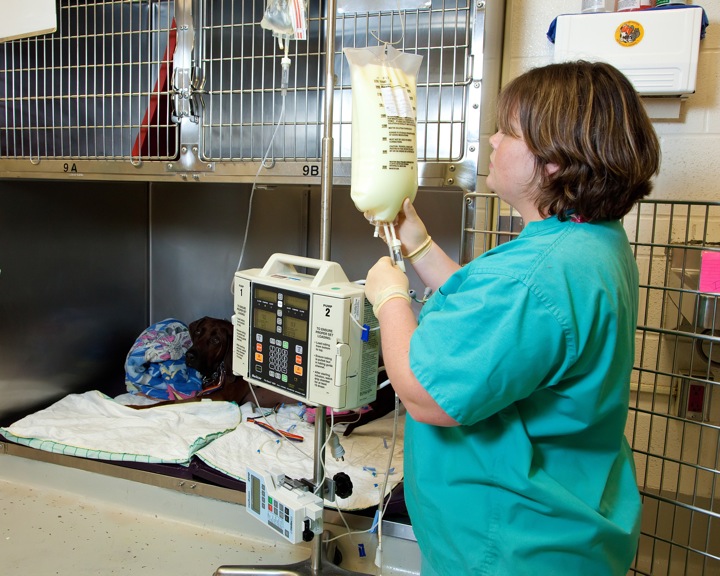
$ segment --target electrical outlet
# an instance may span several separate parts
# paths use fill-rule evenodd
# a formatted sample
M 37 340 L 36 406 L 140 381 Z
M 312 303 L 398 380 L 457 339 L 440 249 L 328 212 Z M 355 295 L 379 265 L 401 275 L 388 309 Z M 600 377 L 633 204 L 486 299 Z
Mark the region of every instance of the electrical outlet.
M 683 378 L 680 381 L 677 400 L 677 414 L 682 418 L 698 421 L 708 421 L 708 384 L 693 379 Z
M 692 383 L 689 386 L 687 397 L 687 412 L 702 413 L 704 412 L 705 396 L 706 388 L 705 384 Z

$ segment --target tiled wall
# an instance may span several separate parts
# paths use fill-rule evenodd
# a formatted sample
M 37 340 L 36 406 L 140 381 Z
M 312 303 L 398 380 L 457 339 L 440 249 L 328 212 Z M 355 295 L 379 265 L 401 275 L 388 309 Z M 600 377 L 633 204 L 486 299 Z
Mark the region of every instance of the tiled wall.
M 661 172 L 657 179 L 652 197 L 658 199 L 691 200 L 720 200 L 720 4 L 717 0 L 691 1 L 704 8 L 710 23 L 700 47 L 696 92 L 682 104 L 680 118 L 675 120 L 658 120 L 653 123 L 662 143 L 663 160 Z M 506 20 L 503 77 L 504 83 L 530 68 L 552 62 L 553 46 L 546 36 L 547 28 L 557 15 L 580 11 L 581 0 L 508 0 L 508 11 Z

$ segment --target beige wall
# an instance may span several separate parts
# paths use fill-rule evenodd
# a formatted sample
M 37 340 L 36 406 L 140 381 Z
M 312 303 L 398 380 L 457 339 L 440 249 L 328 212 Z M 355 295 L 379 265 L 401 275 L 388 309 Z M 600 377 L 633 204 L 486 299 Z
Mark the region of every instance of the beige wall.
M 663 162 L 652 197 L 662 199 L 693 200 L 720 200 L 720 2 L 716 0 L 690 2 L 704 7 L 710 22 L 705 38 L 701 40 L 696 91 L 682 105 L 679 119 L 653 121 L 662 143 Z M 552 62 L 553 46 L 546 36 L 548 26 L 558 14 L 580 12 L 581 0 L 508 0 L 503 67 L 503 82 L 507 81 L 530 68 Z

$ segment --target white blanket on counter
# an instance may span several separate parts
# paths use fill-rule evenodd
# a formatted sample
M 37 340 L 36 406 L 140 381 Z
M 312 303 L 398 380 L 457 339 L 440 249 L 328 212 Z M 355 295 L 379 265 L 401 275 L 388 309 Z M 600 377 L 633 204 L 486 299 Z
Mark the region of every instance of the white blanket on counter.
M 267 415 L 267 423 L 276 428 L 302 437 L 302 441 L 291 441 L 256 423 L 247 421 L 247 415 L 256 415 L 253 405 L 248 403 L 239 408 L 235 403 L 207 401 L 180 403 L 139 410 L 128 407 L 97 391 L 71 394 L 46 408 L 23 418 L 0 431 L 9 441 L 47 451 L 79 457 L 105 460 L 188 465 L 194 455 L 206 464 L 232 478 L 245 481 L 248 467 L 258 472 L 279 473 L 296 480 L 313 478 L 315 426 L 302 420 L 303 405 L 289 405 Z M 391 448 L 393 454 L 385 495 L 403 480 L 403 448 L 405 413 L 401 407 L 397 428 L 397 436 L 393 447 L 393 413 L 355 429 L 349 437 L 342 437 L 343 424 L 335 427 L 344 453 L 341 460 L 335 460 L 331 446 L 326 447 L 326 476 L 332 478 L 337 472 L 346 472 L 354 486 L 352 496 L 325 504 L 343 510 L 355 510 L 378 506 Z
M 240 421 L 240 410 L 236 404 L 228 402 L 192 402 L 169 405 L 143 410 L 138 410 L 122 405 L 97 390 L 84 393 L 68 395 L 47 408 L 27 416 L 0 431 L 8 440 L 42 450 L 80 457 L 116 461 L 127 461 L 149 463 L 166 463 L 187 465 L 195 452 L 216 438 L 237 427 Z
M 231 477 L 245 481 L 248 467 L 258 472 L 281 473 L 296 480 L 313 478 L 315 434 L 314 426 L 301 419 L 295 405 L 267 416 L 267 423 L 279 430 L 284 430 L 304 437 L 301 442 L 282 439 L 267 429 L 244 418 L 250 405 L 242 406 L 244 415 L 242 423 L 233 431 L 217 439 L 196 453 L 205 463 Z M 376 506 L 380 500 L 380 493 L 387 469 L 391 447 L 393 454 L 385 496 L 403 479 L 403 448 L 405 412 L 401 407 L 394 449 L 392 445 L 394 412 L 358 428 L 347 437 L 342 436 L 343 425 L 337 426 L 339 442 L 344 452 L 342 460 L 335 460 L 329 444 L 326 448 L 326 476 L 331 478 L 338 472 L 348 473 L 353 485 L 353 493 L 346 499 L 337 498 L 335 502 L 326 501 L 326 505 L 343 510 L 355 510 Z

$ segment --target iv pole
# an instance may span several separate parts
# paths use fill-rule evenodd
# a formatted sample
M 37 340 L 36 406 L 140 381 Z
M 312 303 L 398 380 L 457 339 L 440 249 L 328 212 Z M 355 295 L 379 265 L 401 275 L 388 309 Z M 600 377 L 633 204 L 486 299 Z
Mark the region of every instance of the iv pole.
M 324 90 L 325 96 L 321 166 L 320 260 L 330 261 L 330 246 L 334 140 L 332 136 L 333 123 L 334 69 L 336 25 L 336 0 L 327 0 L 326 23 L 325 78 Z M 217 569 L 213 576 L 252 576 L 257 575 L 278 576 L 316 576 L 320 575 L 337 576 L 369 576 L 343 569 L 324 558 L 322 533 L 313 539 L 311 557 L 304 561 L 290 565 L 272 566 L 222 566 Z M 318 405 L 316 409 L 313 483 L 316 487 L 316 493 L 324 502 L 325 490 L 324 466 L 325 456 L 325 442 L 327 433 L 326 406 Z
M 324 90 L 325 96 L 321 158 L 320 257 L 324 261 L 330 260 L 332 191 L 333 177 L 333 151 L 334 143 L 332 133 L 334 93 L 334 66 L 336 23 L 336 0 L 326 0 L 326 37 Z M 319 404 L 316 408 L 315 431 L 314 467 L 313 483 L 316 487 L 316 493 L 324 503 L 325 489 L 324 465 L 325 459 L 325 441 L 327 433 L 326 407 Z M 322 573 L 323 557 L 322 532 L 313 539 L 310 571 L 313 575 Z

